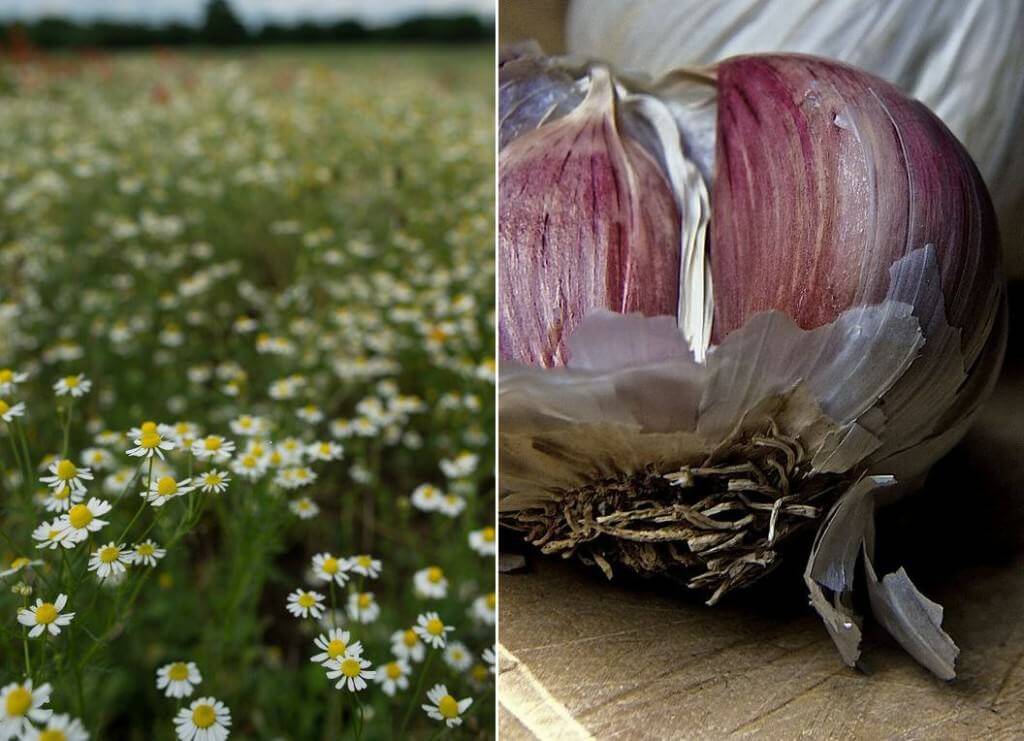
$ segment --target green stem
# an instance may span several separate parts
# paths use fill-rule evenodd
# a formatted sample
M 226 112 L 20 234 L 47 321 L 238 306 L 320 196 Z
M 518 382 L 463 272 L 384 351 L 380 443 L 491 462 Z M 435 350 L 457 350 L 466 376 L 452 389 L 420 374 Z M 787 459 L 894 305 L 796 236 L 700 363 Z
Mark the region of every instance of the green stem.
M 410 699 L 410 702 L 404 717 L 402 725 L 399 733 L 399 737 L 405 737 L 405 732 L 424 686 L 424 683 L 434 656 L 438 650 L 431 648 L 423 665 L 421 671 L 416 688 Z

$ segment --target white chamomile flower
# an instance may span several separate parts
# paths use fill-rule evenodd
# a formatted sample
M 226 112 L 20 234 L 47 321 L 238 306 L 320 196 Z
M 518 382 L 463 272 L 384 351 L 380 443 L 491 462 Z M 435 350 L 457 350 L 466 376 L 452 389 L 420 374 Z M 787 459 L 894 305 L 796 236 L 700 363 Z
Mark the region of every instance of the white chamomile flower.
M 265 457 L 256 455 L 252 453 L 246 453 L 236 458 L 231 464 L 231 468 L 234 473 L 244 478 L 252 480 L 258 479 L 264 475 L 267 469 L 267 462 Z
M 164 459 L 164 451 L 174 450 L 175 444 L 173 440 L 165 438 L 161 432 L 155 429 L 143 429 L 140 435 L 134 439 L 135 446 L 125 452 L 130 456 L 148 459 L 155 455 L 162 460 Z
M 75 398 L 79 398 L 85 395 L 91 390 L 92 382 L 83 374 L 64 376 L 53 385 L 53 390 L 57 396 L 62 396 L 69 395 Z
M 40 482 L 54 489 L 59 490 L 67 487 L 75 491 L 84 492 L 86 488 L 83 482 L 94 479 L 90 469 L 77 467 L 70 459 L 59 459 L 50 463 L 47 469 L 51 475 L 40 478 Z
M 64 537 L 74 543 L 82 542 L 92 533 L 97 532 L 109 523 L 105 520 L 99 519 L 112 509 L 112 505 L 105 501 L 95 498 L 90 498 L 86 504 L 77 504 L 71 507 L 67 514 L 60 519 L 65 531 Z
M 496 656 L 493 648 L 488 647 L 481 653 L 481 658 L 489 670 L 491 674 L 496 674 Z
M 202 697 L 192 702 L 188 708 L 181 708 L 174 720 L 179 741 L 223 741 L 228 738 L 231 721 L 231 713 L 227 706 L 222 702 L 213 697 Z
M 351 692 L 361 691 L 367 687 L 367 680 L 375 678 L 376 672 L 371 668 L 371 662 L 357 655 L 345 654 L 339 659 L 331 659 L 323 665 L 329 670 L 325 673 L 329 679 L 339 679 L 335 686 L 338 689 L 346 689 Z
M 82 451 L 81 458 L 83 462 L 89 466 L 92 470 L 103 471 L 108 470 L 114 466 L 115 462 L 115 458 L 109 451 L 102 448 L 92 447 Z
M 440 618 L 438 612 L 429 612 L 418 615 L 417 622 L 413 629 L 419 636 L 423 642 L 435 648 L 444 648 L 447 642 L 447 633 L 452 632 L 455 628 L 446 625 Z
M 269 423 L 263 418 L 247 414 L 241 416 L 230 422 L 230 427 L 233 433 L 237 435 L 250 437 L 262 435 L 268 432 L 270 428 Z
M 317 478 L 317 474 L 311 469 L 304 466 L 281 469 L 278 473 L 274 480 L 275 484 L 285 489 L 297 489 L 312 484 Z
M 178 481 L 171 476 L 162 476 L 151 482 L 148 491 L 144 490 L 142 495 L 146 497 L 146 501 L 156 507 L 162 506 L 173 498 L 186 495 L 195 489 L 190 478 Z
M 337 443 L 330 441 L 320 441 L 312 444 L 306 447 L 305 451 L 307 456 L 310 460 L 323 461 L 325 462 L 340 459 L 343 455 L 343 447 Z
M 305 446 L 299 439 L 292 437 L 287 437 L 275 446 L 274 451 L 280 461 L 279 465 L 285 465 L 290 466 L 299 465 L 302 461 L 303 454 L 305 450 Z
M 37 599 L 33 607 L 19 609 L 17 615 L 18 622 L 31 628 L 28 634 L 30 638 L 35 638 L 45 633 L 55 636 L 61 632 L 61 628 L 71 623 L 75 616 L 74 612 L 66 613 L 62 612 L 67 603 L 67 595 L 60 593 L 54 602 L 45 602 L 41 599 Z
M 12 405 L 3 399 L 0 399 L 0 418 L 6 423 L 12 423 L 15 418 L 23 416 L 25 409 L 25 405 L 22 401 Z
M 394 696 L 397 690 L 406 690 L 409 685 L 408 677 L 411 672 L 410 666 L 405 659 L 397 659 L 380 666 L 376 671 L 376 680 L 387 696 Z
M 44 490 L 46 495 L 43 501 L 43 506 L 47 511 L 60 513 L 66 512 L 73 506 L 81 502 L 84 498 L 86 493 L 85 489 L 76 490 L 69 487 L 65 486 L 63 487 Z
M 358 642 L 351 642 L 349 632 L 339 629 L 330 629 L 326 635 L 320 634 L 314 641 L 315 646 L 321 649 L 321 652 L 311 657 L 312 662 L 324 665 L 329 661 L 339 659 L 346 654 L 361 656 L 363 646 Z
M 440 461 L 440 467 L 445 476 L 450 479 L 464 478 L 472 474 L 476 469 L 479 458 L 477 455 L 465 451 L 451 459 L 444 459 Z
M 463 643 L 457 641 L 453 641 L 449 643 L 444 652 L 444 660 L 451 668 L 459 672 L 464 671 L 469 668 L 472 662 L 472 656 L 469 651 Z
M 466 508 L 466 502 L 464 498 L 456 494 L 450 493 L 443 496 L 437 509 L 443 514 L 452 518 L 456 517 Z
M 37 548 L 43 548 L 53 550 L 60 546 L 69 549 L 75 548 L 76 541 L 66 538 L 68 531 L 61 516 L 49 522 L 44 521 L 34 529 L 32 535 L 33 539 L 37 541 Z
M 196 479 L 196 484 L 203 493 L 211 493 L 220 494 L 227 490 L 230 479 L 230 475 L 225 471 L 221 471 L 214 468 L 209 471 L 198 475 Z
M 104 493 L 110 496 L 117 496 L 123 494 L 130 483 L 136 474 L 135 469 L 126 467 L 120 469 L 106 477 L 103 482 L 103 489 Z
M 217 463 L 223 463 L 229 461 L 235 450 L 235 443 L 218 435 L 209 435 L 201 439 L 197 439 L 192 443 L 191 452 L 198 460 L 210 460 Z
M 158 669 L 156 675 L 156 687 L 164 692 L 165 696 L 173 698 L 182 698 L 190 696 L 194 690 L 202 681 L 202 676 L 195 663 L 178 661 L 163 666 Z
M 151 539 L 135 544 L 130 553 L 131 563 L 145 565 L 143 566 L 155 567 L 158 561 L 166 555 L 166 549 L 159 547 L 158 544 Z
M 496 531 L 494 527 L 488 526 L 479 530 L 471 531 L 469 535 L 469 545 L 474 551 L 483 556 L 491 556 L 495 555 L 496 549 Z
M 34 724 L 46 722 L 53 714 L 52 709 L 42 708 L 48 704 L 52 688 L 48 682 L 34 689 L 32 679 L 27 679 L 24 684 L 15 682 L 7 685 L 0 689 L 0 739 L 22 739 L 34 730 Z
M 324 609 L 323 604 L 325 599 L 324 595 L 314 591 L 308 591 L 300 589 L 296 589 L 293 593 L 289 594 L 287 601 L 287 610 L 296 617 L 305 618 L 312 616 L 314 619 L 321 616 Z
M 315 579 L 329 583 L 333 581 L 339 586 L 344 586 L 349 578 L 348 572 L 351 568 L 350 562 L 346 559 L 339 559 L 329 553 L 325 552 L 314 555 L 312 562 Z
M 300 497 L 290 502 L 289 507 L 290 511 L 302 519 L 310 519 L 315 517 L 319 514 L 320 510 L 318 506 L 313 500 L 308 497 Z
M 442 504 L 443 492 L 436 487 L 430 484 L 422 484 L 413 491 L 411 497 L 411 501 L 414 507 L 425 512 L 430 512 L 438 510 Z
M 373 622 L 380 615 L 380 606 L 376 601 L 373 593 L 367 592 L 360 592 L 349 595 L 347 606 L 347 611 L 350 619 L 359 623 L 368 624 Z
M 415 662 L 419 662 L 424 659 L 426 648 L 424 644 L 416 630 L 412 628 L 395 631 L 391 637 L 391 641 L 392 653 L 399 658 L 408 659 Z
M 0 571 L 0 578 L 4 578 L 20 572 L 20 571 L 37 566 L 42 565 L 44 561 L 38 560 L 33 560 L 27 557 L 15 557 L 10 563 L 7 569 Z
M 496 620 L 496 594 L 492 592 L 485 595 L 478 596 L 473 602 L 470 611 L 471 615 L 480 622 L 490 625 L 494 624 Z
M 19 384 L 24 382 L 28 377 L 28 373 L 18 373 L 9 368 L 2 368 L 0 371 L 0 394 L 8 394 Z
M 414 574 L 414 585 L 416 593 L 422 597 L 437 599 L 442 599 L 447 595 L 448 583 L 443 571 L 440 567 L 432 566 L 418 571 Z
M 458 726 L 462 723 L 462 716 L 473 702 L 471 698 L 466 698 L 462 700 L 458 700 L 448 693 L 446 686 L 442 684 L 437 684 L 426 694 L 430 703 L 421 706 L 430 718 L 443 722 L 450 728 Z
M 316 424 L 324 419 L 324 414 L 318 407 L 312 404 L 305 405 L 296 411 L 296 416 L 302 420 L 310 424 Z
M 88 741 L 89 735 L 81 721 L 66 714 L 54 714 L 38 728 L 34 728 L 23 736 L 24 741 Z
M 382 569 L 382 562 L 367 554 L 361 554 L 350 557 L 349 564 L 351 570 L 360 575 L 368 578 L 375 579 L 379 577 Z
M 100 580 L 118 576 L 124 573 L 128 565 L 133 562 L 133 554 L 125 548 L 124 544 L 118 544 L 111 542 L 95 550 L 89 559 L 88 571 L 95 571 Z

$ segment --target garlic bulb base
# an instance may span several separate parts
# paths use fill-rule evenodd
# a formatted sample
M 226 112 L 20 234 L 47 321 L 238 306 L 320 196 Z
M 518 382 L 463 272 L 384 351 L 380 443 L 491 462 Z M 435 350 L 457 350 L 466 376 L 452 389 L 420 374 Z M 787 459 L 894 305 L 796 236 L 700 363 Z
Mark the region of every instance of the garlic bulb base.
M 771 420 L 762 429 L 737 436 L 719 446 L 711 456 L 697 464 L 662 474 L 652 468 L 634 474 L 601 479 L 562 493 L 557 499 L 505 514 L 503 524 L 524 533 L 526 540 L 548 554 L 575 556 L 586 563 L 599 566 L 610 579 L 620 565 L 642 576 L 664 575 L 684 581 L 689 588 L 709 591 L 708 605 L 714 605 L 731 590 L 751 584 L 767 574 L 781 562 L 781 547 L 796 534 L 814 527 L 850 485 L 851 475 L 822 473 L 815 468 L 807 448 L 800 441 L 783 433 Z

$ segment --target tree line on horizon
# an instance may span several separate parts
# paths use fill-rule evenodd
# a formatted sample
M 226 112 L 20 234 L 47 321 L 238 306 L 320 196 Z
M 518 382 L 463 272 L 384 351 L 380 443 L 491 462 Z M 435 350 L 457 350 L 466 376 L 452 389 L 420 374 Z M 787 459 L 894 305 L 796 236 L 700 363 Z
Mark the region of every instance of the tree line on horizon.
M 269 23 L 251 31 L 242 23 L 227 0 L 208 0 L 202 23 L 195 25 L 173 22 L 159 25 L 106 20 L 80 22 L 58 17 L 44 17 L 37 20 L 0 22 L 0 38 L 43 48 L 122 48 L 156 46 L 334 43 L 460 43 L 493 42 L 494 26 L 471 14 L 412 17 L 388 26 L 369 27 L 355 20 L 341 20 L 325 23 L 303 22 L 291 25 Z

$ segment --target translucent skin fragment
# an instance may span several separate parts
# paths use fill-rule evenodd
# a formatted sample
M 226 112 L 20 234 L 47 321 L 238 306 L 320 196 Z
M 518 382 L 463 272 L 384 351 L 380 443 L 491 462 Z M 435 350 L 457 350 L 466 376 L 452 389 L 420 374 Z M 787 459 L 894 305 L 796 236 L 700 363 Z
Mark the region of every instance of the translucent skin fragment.
M 713 340 L 717 343 L 759 311 L 781 310 L 807 330 L 832 321 L 846 308 L 882 301 L 889 289 L 889 266 L 915 249 L 932 244 L 935 248 L 949 325 L 960 328 L 966 368 L 970 368 L 982 350 L 996 315 L 1002 292 L 998 235 L 991 204 L 974 164 L 948 130 L 925 107 L 878 78 L 831 61 L 797 55 L 739 56 L 717 65 L 719 99 L 715 171 L 712 188 L 711 261 L 715 292 Z M 919 285 L 898 298 L 914 305 L 915 295 L 935 288 Z
M 606 71 L 595 70 L 587 99 L 571 114 L 521 136 L 505 146 L 500 156 L 499 247 L 499 340 L 501 357 L 544 367 L 564 366 L 568 358 L 567 338 L 590 310 L 602 308 L 622 313 L 637 312 L 650 316 L 676 314 L 679 298 L 680 216 L 673 194 L 657 163 L 639 144 L 622 134 L 617 123 L 614 90 Z

